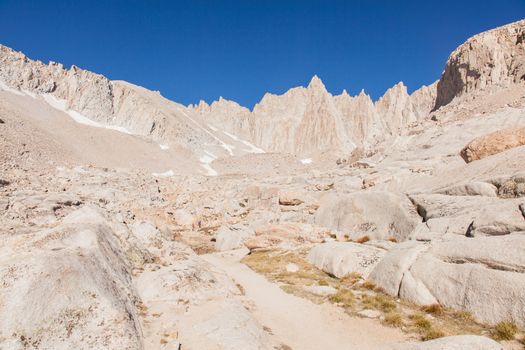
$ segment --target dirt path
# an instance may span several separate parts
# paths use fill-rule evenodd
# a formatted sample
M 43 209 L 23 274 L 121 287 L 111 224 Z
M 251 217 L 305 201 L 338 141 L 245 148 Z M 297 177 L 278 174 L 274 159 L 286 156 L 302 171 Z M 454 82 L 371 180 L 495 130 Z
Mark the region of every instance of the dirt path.
M 382 344 L 405 340 L 406 336 L 399 330 L 386 327 L 373 320 L 350 317 L 339 308 L 329 304 L 317 305 L 307 300 L 286 293 L 276 284 L 269 281 L 240 262 L 241 255 L 237 252 L 207 254 L 201 257 L 226 274 L 245 289 L 244 302 L 253 305 L 252 312 L 255 318 L 264 326 L 270 328 L 275 342 L 285 344 L 294 350 L 345 349 L 375 349 Z

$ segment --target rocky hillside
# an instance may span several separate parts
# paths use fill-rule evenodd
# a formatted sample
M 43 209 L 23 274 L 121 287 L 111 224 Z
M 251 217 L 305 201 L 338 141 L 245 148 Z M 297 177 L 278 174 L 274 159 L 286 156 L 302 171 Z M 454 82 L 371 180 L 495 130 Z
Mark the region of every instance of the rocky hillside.
M 307 87 L 294 88 L 282 95 L 266 94 L 251 112 L 230 101 L 222 99 L 209 106 L 202 101 L 198 106 L 189 106 L 209 121 L 244 137 L 267 151 L 297 154 L 305 157 L 312 156 L 324 151 L 332 151 L 342 156 L 349 155 L 357 148 L 369 149 L 383 141 L 401 133 L 409 127 L 418 124 L 430 111 L 435 101 L 435 85 L 424 87 L 410 95 L 402 82 L 390 89 L 375 103 L 363 92 L 357 96 L 351 96 L 345 91 L 336 96 L 332 96 L 318 77 L 314 76 Z
M 375 103 L 365 94 L 332 96 L 316 76 L 307 87 L 297 87 L 280 96 L 266 94 L 253 111 L 227 100 L 185 107 L 145 89 L 76 68 L 36 62 L 3 46 L 0 51 L 0 330 L 0 349 L 118 349 L 295 350 L 342 349 L 426 350 L 447 349 L 520 350 L 525 342 L 525 85 L 522 78 L 525 20 L 472 37 L 452 54 L 440 80 L 409 95 L 404 84 L 397 84 Z

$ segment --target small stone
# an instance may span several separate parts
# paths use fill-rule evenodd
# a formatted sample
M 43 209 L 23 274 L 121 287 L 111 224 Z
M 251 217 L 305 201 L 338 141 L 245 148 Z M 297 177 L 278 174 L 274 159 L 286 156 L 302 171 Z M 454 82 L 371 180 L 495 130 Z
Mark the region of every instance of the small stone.
M 294 263 L 290 263 L 286 265 L 286 271 L 289 272 L 294 273 L 299 271 L 299 267 L 295 264 Z

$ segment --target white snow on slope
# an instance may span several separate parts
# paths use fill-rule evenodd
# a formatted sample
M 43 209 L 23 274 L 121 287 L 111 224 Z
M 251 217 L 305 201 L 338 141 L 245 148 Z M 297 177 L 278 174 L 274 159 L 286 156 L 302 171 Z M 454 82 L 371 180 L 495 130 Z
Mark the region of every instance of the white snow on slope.
M 237 141 L 239 141 L 239 138 L 237 136 L 230 133 L 226 131 L 222 131 L 224 134 Z
M 214 154 L 208 151 L 204 151 L 205 155 L 201 156 L 199 159 L 200 163 L 201 161 L 201 165 L 206 171 L 206 175 L 209 176 L 218 176 L 218 172 L 212 168 L 210 164 L 217 158 Z
M 191 117 L 184 111 L 180 108 L 179 107 L 179 111 L 187 118 L 198 127 L 209 135 L 219 143 L 221 147 L 222 147 L 227 150 L 229 154 L 233 156 L 233 149 L 235 149 L 236 148 L 232 145 L 227 144 L 220 139 L 208 130 L 199 124 L 196 120 Z
M 249 147 L 249 148 L 248 152 L 253 153 L 266 153 L 263 149 L 259 148 L 247 141 L 243 140 L 241 140 L 242 143 Z
M 246 151 L 250 153 L 265 153 L 265 151 L 259 148 L 247 141 L 243 140 L 238 137 L 237 136 L 225 131 L 222 131 L 224 134 L 237 141 L 242 143 L 248 147 L 250 148 L 247 150 Z
M 87 117 L 73 110 L 66 109 L 66 104 L 65 100 L 59 99 L 52 95 L 48 94 L 42 94 L 43 99 L 52 107 L 63 112 L 69 115 L 72 119 L 78 123 L 90 126 L 95 127 L 103 128 L 117 131 L 123 133 L 128 134 L 132 134 L 128 129 L 119 126 L 105 125 L 101 123 L 94 121 Z
M 65 100 L 61 100 L 57 98 L 52 95 L 48 94 L 43 94 L 42 96 L 45 101 L 52 107 L 59 110 L 64 111 L 66 110 L 66 105 Z
M 66 104 L 65 100 L 59 99 L 54 96 L 50 94 L 40 94 L 40 95 L 24 90 L 20 91 L 9 87 L 4 83 L 0 81 L 0 89 L 17 95 L 24 96 L 29 96 L 33 98 L 38 98 L 38 96 L 41 96 L 47 104 L 54 108 L 67 114 L 75 121 L 81 124 L 90 126 L 103 128 L 115 130 L 127 134 L 131 134 L 131 132 L 125 128 L 117 126 L 112 126 L 104 125 L 100 123 L 96 122 L 81 114 L 77 112 L 72 110 L 66 109 Z
M 164 144 L 159 144 L 159 147 L 163 150 L 168 150 L 169 148 L 169 146 Z

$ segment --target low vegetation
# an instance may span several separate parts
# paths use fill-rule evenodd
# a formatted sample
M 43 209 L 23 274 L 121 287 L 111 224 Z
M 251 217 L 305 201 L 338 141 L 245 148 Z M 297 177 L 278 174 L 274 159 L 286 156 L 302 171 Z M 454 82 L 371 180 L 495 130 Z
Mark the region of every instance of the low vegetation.
M 388 325 L 394 327 L 401 327 L 404 325 L 403 318 L 399 312 L 394 311 L 388 313 L 384 315 L 384 319 L 383 322 Z
M 339 304 L 345 307 L 346 308 L 350 308 L 354 305 L 355 299 L 353 292 L 351 290 L 344 288 L 339 288 L 336 293 L 329 297 L 329 300 L 334 303 Z
M 497 340 L 520 339 L 525 344 L 524 333 L 519 330 L 514 323 L 503 322 L 493 327 L 477 323 L 469 312 L 448 309 L 438 304 L 419 306 L 390 296 L 372 282 L 364 279 L 360 273 L 353 273 L 339 279 L 329 275 L 313 266 L 305 260 L 308 249 L 294 251 L 280 251 L 274 250 L 256 251 L 244 258 L 243 262 L 255 271 L 280 284 L 282 289 L 288 293 L 309 299 L 316 303 L 330 302 L 345 309 L 347 313 L 355 316 L 358 312 L 367 309 L 380 311 L 382 315 L 380 319 L 383 324 L 401 329 L 405 332 L 416 335 L 422 340 L 429 340 L 451 335 L 468 334 L 488 335 Z M 306 289 L 305 286 L 328 286 L 334 288 L 335 293 L 325 296 L 320 296 Z M 289 272 L 285 267 L 291 263 L 298 267 L 298 272 Z
M 493 337 L 497 340 L 513 340 L 515 337 L 518 331 L 518 327 L 514 323 L 506 321 L 502 321 L 504 322 L 499 322 L 495 327 L 493 331 Z

